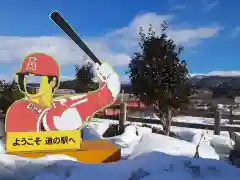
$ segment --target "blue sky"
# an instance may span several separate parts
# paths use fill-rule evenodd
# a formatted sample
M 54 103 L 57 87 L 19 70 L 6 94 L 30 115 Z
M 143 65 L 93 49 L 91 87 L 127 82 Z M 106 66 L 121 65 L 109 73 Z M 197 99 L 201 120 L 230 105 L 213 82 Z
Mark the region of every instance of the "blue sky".
M 169 21 L 169 35 L 177 42 L 183 44 L 185 48 L 182 58 L 187 60 L 189 69 L 192 74 L 197 74 L 240 75 L 240 62 L 238 59 L 240 55 L 239 47 L 240 39 L 240 30 L 239 13 L 240 1 L 234 0 L 230 1 L 220 0 L 154 0 L 134 0 L 130 1 L 122 0 L 111 1 L 107 0 L 95 0 L 81 1 L 73 0 L 69 1 L 65 0 L 52 1 L 48 0 L 34 1 L 30 0 L 18 1 L 9 0 L 1 2 L 0 11 L 0 76 L 3 78 L 10 78 L 20 65 L 23 57 L 28 53 L 38 51 L 47 53 L 56 57 L 60 64 L 63 78 L 71 78 L 74 74 L 74 63 L 82 64 L 83 53 L 69 40 L 66 37 L 58 27 L 49 20 L 48 16 L 51 11 L 58 10 L 77 31 L 99 58 L 112 64 L 117 71 L 121 74 L 123 81 L 127 80 L 124 71 L 131 56 L 137 50 L 137 32 L 140 26 L 147 28 L 150 23 L 156 27 L 158 33 L 158 28 L 163 20 Z

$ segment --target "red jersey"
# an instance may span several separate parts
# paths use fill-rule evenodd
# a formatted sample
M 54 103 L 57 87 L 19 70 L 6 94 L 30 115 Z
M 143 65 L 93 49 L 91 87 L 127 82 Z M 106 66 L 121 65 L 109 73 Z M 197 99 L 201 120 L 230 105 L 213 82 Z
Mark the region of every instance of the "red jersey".
M 102 88 L 97 91 L 92 92 L 85 94 L 79 95 L 75 95 L 68 97 L 64 97 L 60 99 L 53 100 L 53 105 L 49 108 L 43 108 L 39 105 L 29 101 L 30 100 L 25 99 L 15 102 L 9 109 L 6 117 L 6 121 L 5 126 L 6 132 L 34 132 L 41 131 L 42 127 L 44 131 L 65 130 L 74 130 L 79 129 L 84 121 L 86 121 L 94 115 L 98 111 L 113 103 L 115 99 L 113 98 L 111 93 L 105 84 Z

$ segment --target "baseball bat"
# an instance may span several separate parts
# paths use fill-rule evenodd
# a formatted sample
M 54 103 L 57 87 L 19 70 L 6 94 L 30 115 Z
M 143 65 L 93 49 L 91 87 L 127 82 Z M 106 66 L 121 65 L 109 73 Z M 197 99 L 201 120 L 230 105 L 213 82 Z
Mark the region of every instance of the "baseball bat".
M 86 55 L 96 63 L 99 63 L 97 64 L 101 65 L 101 62 L 93 53 L 83 41 L 73 28 L 72 28 L 64 18 L 58 11 L 55 11 L 51 13 L 49 17 L 72 41 L 75 42 L 75 43 Z

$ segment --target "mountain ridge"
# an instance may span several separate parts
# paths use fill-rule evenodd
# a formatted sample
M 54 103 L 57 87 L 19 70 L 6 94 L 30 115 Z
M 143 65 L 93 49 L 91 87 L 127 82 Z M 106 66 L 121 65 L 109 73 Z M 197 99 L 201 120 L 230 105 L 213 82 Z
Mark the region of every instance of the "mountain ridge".
M 230 94 L 235 94 L 239 92 L 240 94 L 240 76 L 231 76 L 211 75 L 197 75 L 192 77 L 191 77 L 190 81 L 192 85 L 193 85 L 198 89 L 208 89 L 219 96 L 219 94 L 229 94 L 229 92 L 231 92 Z M 67 80 L 66 81 L 62 81 L 61 80 L 59 89 L 75 89 L 77 84 L 77 80 Z M 132 89 L 130 84 L 121 84 L 121 90 L 124 90 L 125 93 L 133 93 L 133 89 Z M 37 83 L 29 83 L 28 85 L 35 87 L 39 86 L 39 84 Z

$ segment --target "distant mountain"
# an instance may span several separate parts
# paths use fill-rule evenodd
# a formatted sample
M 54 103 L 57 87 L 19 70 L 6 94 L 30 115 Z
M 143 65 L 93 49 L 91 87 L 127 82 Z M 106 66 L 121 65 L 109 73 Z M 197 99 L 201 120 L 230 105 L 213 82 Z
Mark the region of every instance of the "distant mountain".
M 192 78 L 191 83 L 195 85 L 197 89 L 208 89 L 212 91 L 213 92 L 212 97 L 215 98 L 233 98 L 236 96 L 240 96 L 240 76 L 205 76 L 196 82 L 195 77 Z
M 191 78 L 191 84 L 192 84 L 198 89 L 207 89 L 212 90 L 214 94 L 218 96 L 227 95 L 232 94 L 229 96 L 234 96 L 239 90 L 239 95 L 240 93 L 240 76 L 206 76 L 198 75 Z M 77 84 L 77 80 L 69 80 L 67 81 L 62 81 L 60 84 L 60 89 L 75 89 Z M 122 84 L 121 87 L 121 92 L 123 89 L 125 93 L 133 93 L 133 90 L 130 84 Z M 30 86 L 34 86 L 35 87 L 40 85 L 36 83 L 32 83 L 28 85 Z
M 28 83 L 27 86 L 28 87 L 36 88 L 39 87 L 39 83 Z
M 77 85 L 77 81 L 75 80 L 66 80 L 68 81 L 64 81 L 60 82 L 59 90 L 60 89 L 75 89 Z M 121 92 L 123 89 L 125 93 L 132 93 L 133 91 L 130 84 L 122 84 L 121 87 Z M 29 83 L 27 86 L 35 88 L 35 87 L 39 87 L 39 84 L 37 83 Z
M 192 80 L 192 85 L 193 83 L 196 87 L 197 88 L 206 88 L 210 89 L 220 86 L 220 85 L 228 83 L 235 79 L 235 77 L 219 76 L 203 76 L 205 77 L 201 77 L 201 79 L 194 77 L 192 77 L 191 82 Z
M 208 89 L 217 88 L 230 88 L 239 89 L 240 91 L 240 76 L 199 76 L 195 76 L 191 78 L 191 83 L 195 85 L 198 88 L 210 88 Z
M 240 77 L 234 77 L 230 80 L 232 81 L 225 82 L 219 85 L 218 88 L 221 89 L 229 89 L 236 90 L 240 90 Z
M 194 85 L 195 85 L 204 78 L 207 76 L 201 75 L 195 75 L 197 76 L 193 76 L 191 79 L 191 83 Z

